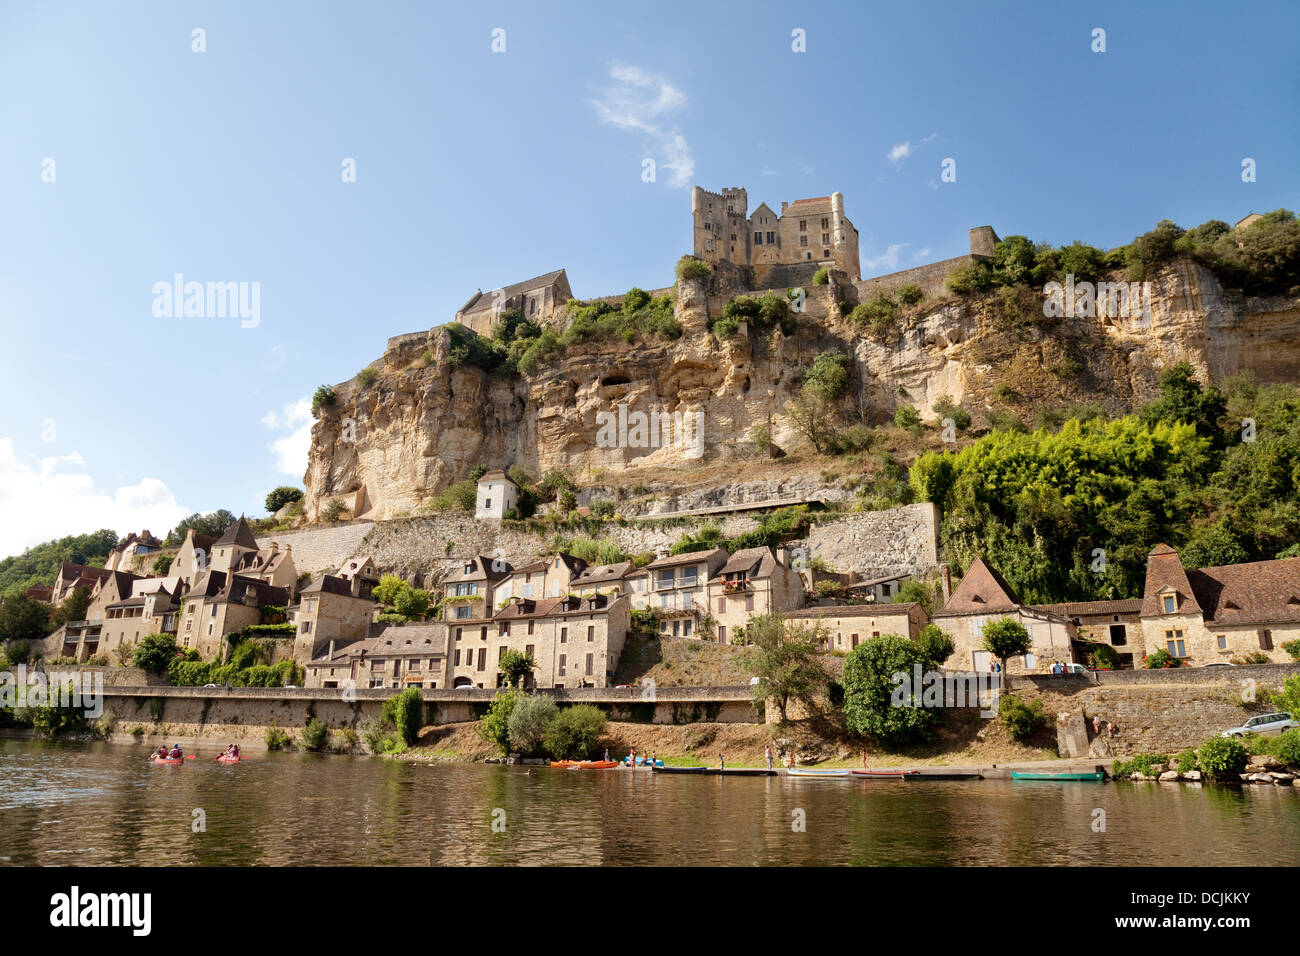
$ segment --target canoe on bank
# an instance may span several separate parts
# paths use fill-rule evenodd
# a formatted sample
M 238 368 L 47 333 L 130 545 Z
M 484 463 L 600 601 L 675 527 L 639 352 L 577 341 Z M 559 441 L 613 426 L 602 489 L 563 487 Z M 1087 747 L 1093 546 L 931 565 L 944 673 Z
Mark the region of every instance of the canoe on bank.
M 1027 772 L 1014 772 L 1010 773 L 1013 780 L 1054 781 L 1104 781 L 1106 775 L 1101 771 L 1073 773 L 1069 772 L 1053 773 L 1043 772 L 1039 773 Z
M 637 758 L 635 765 L 635 769 L 649 769 L 653 767 L 661 767 L 666 766 L 662 760 L 656 760 L 652 762 L 643 758 Z M 621 763 L 622 766 L 632 766 L 626 758 Z
M 609 769 L 617 766 L 617 761 L 605 761 L 552 761 L 550 765 L 553 768 L 579 770 L 602 769 Z
M 911 782 L 936 781 L 983 780 L 982 774 L 974 772 L 953 772 L 949 773 L 941 772 L 917 772 L 905 775 L 901 778 Z
M 886 771 L 856 770 L 851 770 L 851 775 L 855 778 L 871 780 L 899 780 L 907 776 L 916 776 L 920 774 L 917 770 L 901 771 Z
M 717 773 L 716 768 L 702 767 L 666 766 L 655 766 L 652 770 L 656 773 L 676 773 L 695 774 L 700 775 L 712 773 Z
M 847 769 L 818 769 L 790 768 L 785 772 L 791 776 L 818 778 L 846 778 L 851 775 L 851 771 Z

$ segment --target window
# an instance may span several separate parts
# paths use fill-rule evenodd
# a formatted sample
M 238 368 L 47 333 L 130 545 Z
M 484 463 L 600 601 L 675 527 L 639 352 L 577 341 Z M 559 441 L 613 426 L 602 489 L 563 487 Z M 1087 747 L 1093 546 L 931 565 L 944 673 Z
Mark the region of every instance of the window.
M 455 629 L 455 640 L 459 642 L 462 638 L 463 628 L 459 627 Z
M 672 623 L 672 632 L 674 637 L 680 637 L 680 621 L 675 619 Z
M 527 634 L 532 635 L 534 632 L 534 621 L 530 620 L 527 623 Z
M 461 619 L 469 619 L 472 615 L 472 611 L 469 605 L 461 604 L 456 607 L 456 618 Z
M 693 622 L 689 619 L 686 619 L 683 623 L 683 636 L 690 636 L 692 632 L 692 626 Z
M 1271 631 L 1267 629 L 1263 629 L 1258 632 L 1259 645 L 1260 649 L 1268 651 L 1273 649 L 1273 644 L 1271 635 Z
M 1126 626 L 1122 624 L 1114 624 L 1110 626 L 1110 637 L 1112 646 L 1125 646 L 1127 642 Z
M 594 626 L 590 625 L 587 628 L 587 641 L 591 643 L 594 639 Z
M 1163 605 L 1164 613 L 1169 614 L 1175 613 L 1176 607 L 1176 600 L 1174 595 L 1165 595 L 1163 598 Z
M 718 641 L 721 643 L 726 643 L 726 625 L 719 625 L 717 630 L 718 636 Z
M 568 631 L 567 627 L 561 627 L 560 632 L 560 643 L 562 644 L 567 643 L 567 631 Z
M 591 676 L 593 672 L 593 654 L 587 654 L 585 660 L 585 672 L 586 676 Z
M 480 648 L 478 652 L 477 670 L 482 671 L 486 670 L 486 648 Z
M 829 218 L 823 217 L 821 220 L 821 229 L 827 229 L 829 225 Z
M 1168 653 L 1172 656 L 1178 658 L 1186 658 L 1185 642 L 1183 638 L 1183 631 L 1179 629 L 1177 630 L 1169 630 L 1165 632 L 1166 642 Z
M 461 652 L 458 647 L 454 652 L 454 656 L 453 660 L 454 666 L 458 667 L 460 666 Z
M 775 233 L 772 231 L 767 231 L 766 236 L 766 242 L 770 245 L 775 244 Z
M 725 596 L 723 597 L 719 597 L 718 602 L 718 613 L 725 613 L 726 609 L 726 600 Z
M 489 510 L 492 506 L 492 502 L 490 496 L 489 498 L 485 498 L 484 503 L 484 508 Z
M 751 613 L 754 609 L 754 598 L 752 594 L 745 596 L 745 610 Z
M 1227 640 L 1226 635 L 1221 634 L 1216 636 L 1218 650 L 1227 650 Z
M 822 233 L 822 241 L 823 245 L 828 245 L 830 240 L 829 239 L 829 233 Z
M 800 235 L 800 246 L 806 248 L 808 245 L 808 237 L 805 235 Z
M 762 232 L 754 232 L 754 245 L 762 245 Z
M 559 676 L 565 676 L 566 666 L 566 655 L 561 654 L 559 657 L 558 668 L 558 672 Z
M 304 621 L 302 625 L 302 634 L 309 634 L 311 631 L 311 621 Z
M 799 232 L 807 232 L 807 220 L 799 220 Z
M 486 625 L 485 625 L 480 628 L 480 640 L 486 641 L 487 637 L 487 631 L 488 629 Z

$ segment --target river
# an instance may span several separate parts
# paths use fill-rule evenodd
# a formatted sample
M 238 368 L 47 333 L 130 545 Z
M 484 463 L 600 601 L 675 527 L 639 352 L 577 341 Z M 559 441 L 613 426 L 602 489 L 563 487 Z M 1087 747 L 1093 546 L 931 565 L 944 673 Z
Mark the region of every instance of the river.
M 232 767 L 215 763 L 215 748 L 178 767 L 150 763 L 145 745 L 0 739 L 0 865 L 61 865 L 582 865 L 1295 865 L 1300 862 L 1300 790 L 1283 787 L 985 781 L 920 783 L 670 776 L 641 771 L 563 771 L 547 768 L 465 764 L 424 765 L 364 757 L 258 753 Z

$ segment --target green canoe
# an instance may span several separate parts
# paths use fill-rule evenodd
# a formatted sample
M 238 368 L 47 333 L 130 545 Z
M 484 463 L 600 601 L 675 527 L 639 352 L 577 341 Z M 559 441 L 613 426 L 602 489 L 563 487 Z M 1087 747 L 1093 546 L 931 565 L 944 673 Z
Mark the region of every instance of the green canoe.
M 1046 772 L 1042 773 L 1018 772 L 1012 771 L 1011 776 L 1013 780 L 1058 781 L 1092 781 L 1099 782 L 1105 780 L 1105 775 L 1103 771 L 1073 773 L 1069 772 L 1053 773 Z

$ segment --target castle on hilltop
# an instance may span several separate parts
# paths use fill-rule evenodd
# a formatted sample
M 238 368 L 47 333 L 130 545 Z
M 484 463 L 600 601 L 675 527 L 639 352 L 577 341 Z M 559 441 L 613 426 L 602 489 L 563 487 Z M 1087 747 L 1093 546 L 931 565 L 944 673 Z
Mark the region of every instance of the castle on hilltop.
M 749 215 L 747 193 L 743 187 L 725 188 L 719 193 L 707 191 L 697 186 L 692 189 L 694 256 L 715 265 L 721 262 L 752 268 L 759 285 L 774 266 L 812 265 L 840 270 L 852 280 L 860 279 L 858 231 L 845 215 L 843 194 L 838 191 L 826 196 L 782 202 L 779 215 L 763 202 Z

